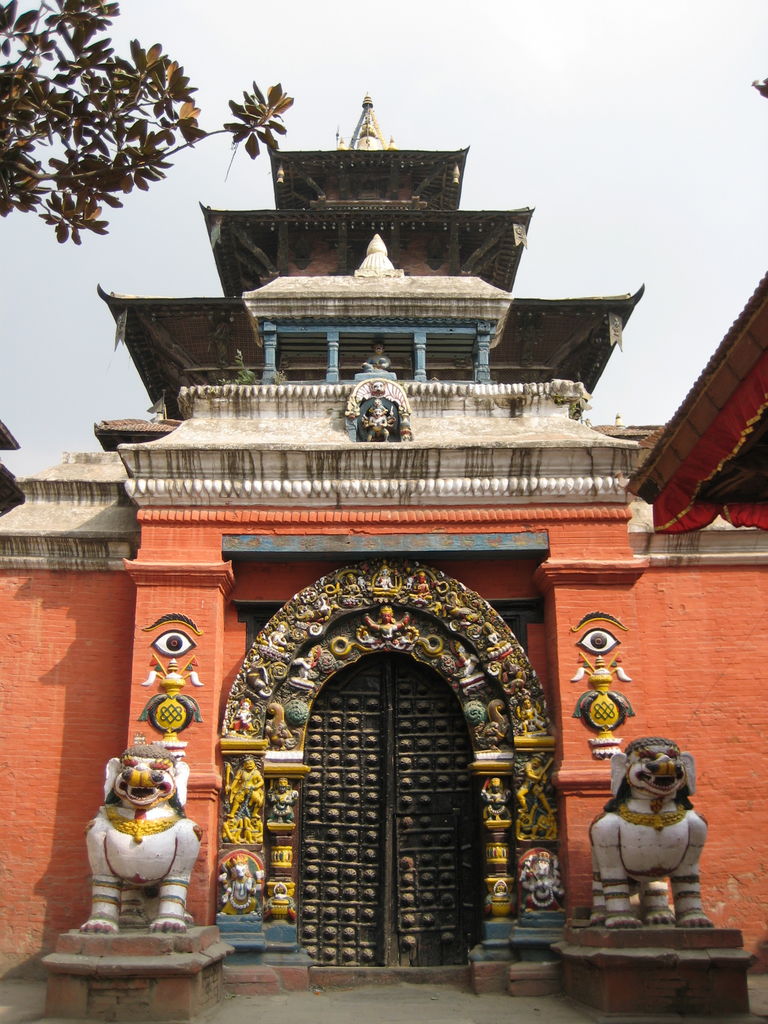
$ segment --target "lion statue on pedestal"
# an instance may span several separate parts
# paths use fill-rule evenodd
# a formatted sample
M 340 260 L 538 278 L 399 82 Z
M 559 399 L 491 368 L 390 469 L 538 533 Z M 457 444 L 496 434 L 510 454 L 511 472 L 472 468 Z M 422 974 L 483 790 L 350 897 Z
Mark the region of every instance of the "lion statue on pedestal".
M 593 859 L 593 903 L 590 924 L 614 928 L 632 928 L 647 925 L 674 925 L 687 928 L 712 927 L 712 923 L 702 910 L 700 892 L 699 859 L 707 834 L 707 824 L 693 809 L 688 796 L 695 791 L 695 769 L 693 756 L 681 751 L 674 742 L 658 737 L 645 737 L 631 742 L 624 753 L 615 754 L 611 760 L 611 789 L 614 796 L 590 828 Z M 630 904 L 630 880 L 638 881 L 640 889 L 639 916 Z M 668 904 L 667 877 L 671 882 L 674 910 Z
M 123 927 L 148 927 L 155 932 L 186 932 L 189 920 L 186 910 L 187 886 L 199 851 L 201 829 L 184 814 L 189 766 L 172 756 L 162 743 L 134 745 L 106 764 L 105 803 L 88 826 L 87 845 L 93 880 L 91 914 L 80 931 L 113 934 Z

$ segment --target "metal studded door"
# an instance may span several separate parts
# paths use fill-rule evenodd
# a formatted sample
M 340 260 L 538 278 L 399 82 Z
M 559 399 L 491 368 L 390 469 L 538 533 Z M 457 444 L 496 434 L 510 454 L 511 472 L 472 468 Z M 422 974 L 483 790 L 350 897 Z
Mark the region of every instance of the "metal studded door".
M 368 658 L 327 683 L 315 703 L 307 734 L 308 763 L 312 769 L 306 780 L 303 800 L 300 926 L 302 943 L 319 965 L 430 965 L 463 963 L 477 938 L 479 915 L 474 807 L 470 771 L 471 749 L 465 721 L 452 691 L 440 677 L 405 656 L 383 655 Z

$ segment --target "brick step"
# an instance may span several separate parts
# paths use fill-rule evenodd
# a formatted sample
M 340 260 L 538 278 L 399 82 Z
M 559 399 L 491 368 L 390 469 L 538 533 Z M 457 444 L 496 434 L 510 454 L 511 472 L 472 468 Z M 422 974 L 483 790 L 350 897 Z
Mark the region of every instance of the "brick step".
M 224 965 L 223 980 L 226 993 L 234 995 L 271 995 L 294 991 L 307 991 L 309 987 L 309 968 L 304 966 L 233 965 Z

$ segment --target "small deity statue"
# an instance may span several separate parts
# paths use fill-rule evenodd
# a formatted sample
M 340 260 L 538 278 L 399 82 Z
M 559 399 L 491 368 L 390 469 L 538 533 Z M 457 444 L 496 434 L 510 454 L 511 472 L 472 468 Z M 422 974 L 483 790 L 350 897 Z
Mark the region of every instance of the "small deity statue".
M 257 730 L 257 722 L 253 710 L 253 702 L 246 696 L 239 704 L 233 718 L 231 728 L 231 732 L 242 735 L 249 736 L 253 735 Z
M 520 867 L 521 909 L 527 912 L 546 911 L 557 911 L 562 909 L 561 902 L 564 895 L 564 890 L 561 881 L 557 856 L 546 850 L 538 849 L 530 851 L 522 860 Z
M 546 734 L 547 728 L 547 723 L 538 706 L 534 703 L 529 695 L 525 694 L 520 702 L 515 706 L 514 711 L 515 716 L 521 724 L 522 732 L 528 735 L 539 735 Z
M 269 632 L 264 640 L 258 642 L 258 647 L 266 657 L 272 660 L 280 660 L 289 647 L 289 639 L 287 635 L 288 625 L 284 622 L 279 622 L 276 627 Z
M 288 682 L 290 686 L 303 692 L 312 693 L 315 688 L 317 677 L 317 673 L 314 669 L 314 662 L 302 657 L 297 657 L 291 664 L 292 673 L 288 678 Z
M 481 792 L 481 797 L 485 806 L 483 810 L 483 821 L 489 826 L 496 824 L 508 824 L 510 819 L 510 812 L 508 804 L 510 792 L 502 783 L 500 777 L 492 777 L 486 783 Z
M 271 808 L 268 817 L 268 823 L 293 823 L 295 819 L 294 807 L 299 797 L 298 791 L 292 788 L 287 777 L 279 777 L 268 792 L 268 798 Z
M 411 594 L 413 603 L 421 607 L 427 606 L 432 602 L 433 598 L 429 580 L 427 574 L 424 570 L 420 569 L 414 572 L 410 587 Z
M 417 634 L 415 630 L 410 624 L 410 616 L 407 612 L 399 621 L 395 616 L 392 606 L 384 604 L 379 611 L 379 621 L 374 620 L 367 613 L 363 618 L 367 625 L 377 636 L 381 644 L 403 650 L 409 649 L 412 645 Z
M 374 342 L 372 351 L 362 365 L 362 370 L 367 373 L 388 372 L 391 366 L 391 361 L 385 352 L 383 343 L 379 342 Z
M 240 916 L 257 912 L 265 872 L 257 867 L 255 876 L 252 867 L 255 863 L 252 859 L 244 854 L 238 854 L 223 863 L 219 879 L 221 886 L 221 913 L 233 916 Z
M 225 842 L 259 843 L 263 841 L 263 826 L 261 818 L 261 812 L 264 802 L 264 783 L 262 775 L 253 757 L 247 756 L 233 778 L 231 774 L 231 766 L 227 763 L 225 790 L 229 803 L 229 808 L 222 826 L 222 836 Z
M 393 414 L 384 404 L 381 399 L 377 397 L 373 401 L 361 419 L 361 425 L 365 434 L 366 442 L 386 442 L 392 430 L 396 425 L 396 418 Z
M 468 692 L 483 685 L 485 677 L 480 665 L 479 658 L 457 641 L 454 646 L 457 667 L 456 680 L 463 691 Z

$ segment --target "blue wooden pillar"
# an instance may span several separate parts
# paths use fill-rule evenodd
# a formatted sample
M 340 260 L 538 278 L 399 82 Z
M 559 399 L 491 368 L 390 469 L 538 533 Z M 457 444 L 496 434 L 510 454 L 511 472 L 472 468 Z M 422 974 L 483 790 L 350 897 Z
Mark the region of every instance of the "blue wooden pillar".
M 477 322 L 477 332 L 474 359 L 474 380 L 477 382 L 490 382 L 489 356 L 491 335 L 491 326 L 489 322 L 483 321 Z
M 414 381 L 426 381 L 426 352 L 427 338 L 425 329 L 416 329 L 413 334 L 414 350 Z
M 331 383 L 335 383 L 339 382 L 339 329 L 329 329 L 326 330 L 327 353 L 326 382 Z
M 264 322 L 261 326 L 261 330 L 264 346 L 264 364 L 262 376 L 262 384 L 270 384 L 274 382 L 276 371 L 277 335 L 277 329 L 275 324 L 270 322 Z

